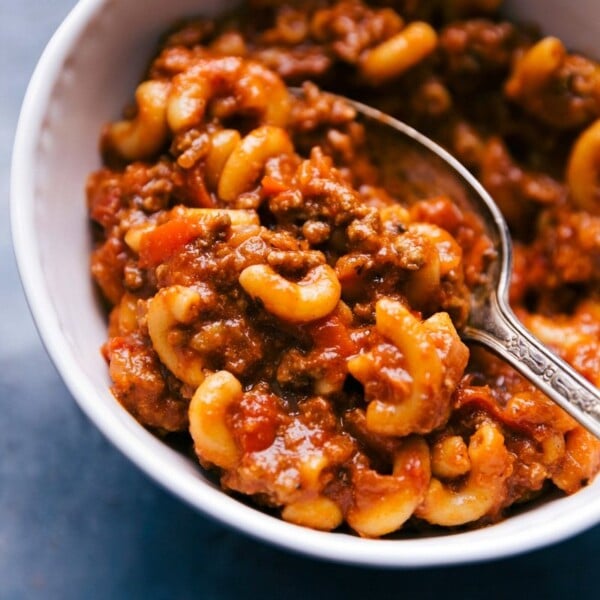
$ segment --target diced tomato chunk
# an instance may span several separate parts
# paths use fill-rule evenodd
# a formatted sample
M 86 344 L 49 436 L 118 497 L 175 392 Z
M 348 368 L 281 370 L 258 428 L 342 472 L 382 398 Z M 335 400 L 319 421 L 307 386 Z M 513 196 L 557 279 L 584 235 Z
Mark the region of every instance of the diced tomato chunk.
M 268 195 L 274 195 L 282 192 L 288 189 L 288 187 L 280 181 L 270 176 L 264 176 L 261 181 L 264 193 Z
M 140 257 L 140 265 L 144 267 L 154 267 L 160 264 L 178 252 L 184 246 L 200 235 L 201 229 L 197 222 L 187 219 L 173 219 L 147 232 L 142 236 L 139 253 Z
M 233 428 L 242 448 L 245 453 L 262 451 L 270 446 L 275 439 L 282 416 L 281 409 L 277 397 L 272 394 L 254 391 L 244 395 L 239 407 L 239 413 L 233 418 Z
M 347 326 L 337 314 L 334 313 L 320 320 L 310 323 L 307 327 L 315 345 L 317 348 L 334 350 L 337 355 L 346 358 L 358 352 L 356 346 L 349 334 L 349 330 Z

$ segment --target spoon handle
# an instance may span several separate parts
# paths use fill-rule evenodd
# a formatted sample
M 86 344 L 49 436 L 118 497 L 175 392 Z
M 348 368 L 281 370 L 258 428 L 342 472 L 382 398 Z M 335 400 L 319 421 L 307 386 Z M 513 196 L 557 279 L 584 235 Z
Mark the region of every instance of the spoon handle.
M 565 362 L 547 348 L 522 326 L 504 299 L 499 297 L 494 293 L 487 301 L 475 309 L 476 318 L 471 318 L 471 324 L 464 329 L 463 338 L 480 343 L 498 355 L 560 406 L 594 435 L 600 439 L 600 391 Z

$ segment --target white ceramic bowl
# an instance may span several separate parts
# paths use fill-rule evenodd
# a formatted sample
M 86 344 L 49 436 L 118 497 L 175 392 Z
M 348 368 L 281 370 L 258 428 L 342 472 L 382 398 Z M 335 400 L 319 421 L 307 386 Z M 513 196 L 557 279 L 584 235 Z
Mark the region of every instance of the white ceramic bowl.
M 200 12 L 211 15 L 231 4 L 217 0 L 145 0 L 143 10 L 135 0 L 82 0 L 72 11 L 48 45 L 33 76 L 22 109 L 14 151 L 11 212 L 14 243 L 22 279 L 36 323 L 48 351 L 78 404 L 109 440 L 153 479 L 194 507 L 231 526 L 263 540 L 313 556 L 356 564 L 411 567 L 472 562 L 512 555 L 556 542 L 600 522 L 600 480 L 573 496 L 545 503 L 493 526 L 470 532 L 423 539 L 397 540 L 369 540 L 338 533 L 321 533 L 283 522 L 228 497 L 202 476 L 197 466 L 150 435 L 111 397 L 106 365 L 98 351 L 106 336 L 106 324 L 93 290 L 89 273 L 90 242 L 84 195 L 85 176 L 99 165 L 97 142 L 102 123 L 119 116 L 157 42 L 158 35 L 177 18 Z M 595 0 L 541 0 L 524 2 L 508 1 L 508 10 L 540 21 L 547 31 L 562 35 L 571 45 L 593 53 L 593 43 L 600 35 L 600 4 Z

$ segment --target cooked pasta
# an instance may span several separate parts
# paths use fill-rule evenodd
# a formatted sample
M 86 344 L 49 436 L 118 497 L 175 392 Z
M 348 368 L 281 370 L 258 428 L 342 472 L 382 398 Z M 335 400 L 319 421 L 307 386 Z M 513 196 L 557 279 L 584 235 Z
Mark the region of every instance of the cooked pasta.
M 96 242 L 91 258 L 91 272 L 109 307 L 108 340 L 103 347 L 115 397 L 139 422 L 169 442 L 175 436 L 227 492 L 242 494 L 291 523 L 326 531 L 349 529 L 364 537 L 487 525 L 510 515 L 512 508 L 554 489 L 574 494 L 600 470 L 600 442 L 499 359 L 461 342 L 460 333 L 468 318 L 471 289 L 483 279 L 495 251 L 481 224 L 449 190 L 442 193 L 424 177 L 408 179 L 392 168 L 393 148 L 386 140 L 373 140 L 351 105 L 323 90 L 333 90 L 377 106 L 422 129 L 460 158 L 495 196 L 508 221 L 516 248 L 510 301 L 527 328 L 595 384 L 600 386 L 600 167 L 599 155 L 600 65 L 567 49 L 561 41 L 502 19 L 499 0 L 413 1 L 318 0 L 307 2 L 249 2 L 224 20 L 191 20 L 165 35 L 124 119 L 108 124 L 101 134 L 104 167 L 89 176 L 86 196 Z M 418 158 L 410 170 L 423 174 Z

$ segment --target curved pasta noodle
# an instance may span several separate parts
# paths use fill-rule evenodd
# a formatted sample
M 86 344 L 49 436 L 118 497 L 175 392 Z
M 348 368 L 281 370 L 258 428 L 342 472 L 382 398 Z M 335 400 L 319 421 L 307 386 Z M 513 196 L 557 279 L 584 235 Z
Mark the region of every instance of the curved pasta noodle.
M 148 302 L 147 320 L 148 330 L 154 348 L 163 364 L 176 376 L 183 381 L 194 386 L 200 385 L 205 378 L 203 361 L 197 353 L 188 348 L 183 348 L 173 344 L 171 334 L 178 326 L 188 324 L 197 316 L 201 298 L 199 293 L 194 289 L 180 285 L 176 285 L 168 288 L 163 288 L 152 298 Z
M 410 223 L 407 228 L 409 232 L 421 239 L 425 239 L 435 247 L 439 264 L 437 268 L 440 277 L 447 275 L 451 271 L 460 267 L 462 260 L 462 250 L 455 238 L 449 232 L 434 224 L 428 223 Z
M 325 316 L 334 310 L 341 297 L 341 286 L 333 269 L 324 263 L 311 269 L 305 277 L 297 283 L 289 281 L 277 273 L 269 265 L 252 265 L 243 270 L 239 277 L 240 284 L 249 295 L 260 300 L 267 311 L 284 320 L 295 322 L 306 322 L 318 319 Z
M 581 133 L 572 148 L 566 172 L 567 189 L 555 177 L 573 134 L 600 116 L 600 68 L 597 62 L 567 51 L 557 38 L 545 38 L 531 46 L 532 32 L 496 18 L 470 18 L 495 12 L 501 0 L 451 0 L 437 4 L 435 23 L 410 22 L 420 10 L 404 6 L 406 21 L 391 6 L 336 0 L 320 8 L 269 2 L 270 17 L 236 31 L 237 17 L 225 23 L 191 22 L 166 40 L 135 93 L 137 111 L 103 129 L 104 166 L 87 181 L 88 212 L 95 225 L 92 273 L 112 308 L 107 342 L 103 347 L 116 399 L 141 423 L 162 433 L 189 430 L 200 465 L 218 470 L 220 486 L 280 512 L 286 522 L 330 532 L 345 523 L 362 537 L 386 536 L 414 518 L 447 527 L 488 523 L 513 503 L 529 499 L 549 484 L 573 494 L 600 470 L 600 443 L 540 392 L 528 386 L 507 366 L 478 350 L 465 376 L 469 353 L 455 330 L 466 321 L 472 287 L 483 282 L 495 254 L 484 224 L 409 151 L 399 169 L 391 142 L 367 129 L 351 106 L 305 81 L 302 94 L 291 95 L 286 88 L 310 77 L 327 86 L 343 70 L 355 84 L 378 85 L 392 81 L 403 97 L 377 103 L 437 136 L 494 190 L 517 238 L 515 282 L 510 298 L 526 326 L 594 383 L 600 381 L 600 307 L 575 303 L 573 289 L 590 295 L 598 282 L 600 215 L 600 120 Z M 518 147 L 518 161 L 510 157 L 505 145 Z M 489 123 L 488 115 L 501 115 L 501 123 Z
M 310 453 L 300 459 L 298 467 L 300 478 L 301 487 L 308 491 L 308 497 L 303 497 L 289 503 L 283 508 L 282 517 L 286 521 L 322 530 L 331 530 L 340 525 L 343 520 L 343 514 L 340 506 L 331 499 L 320 493 L 312 497 L 310 490 L 319 490 L 322 486 L 320 481 L 323 471 L 329 466 L 329 462 L 323 453 Z
M 332 500 L 324 496 L 319 496 L 313 499 L 300 500 L 285 506 L 282 512 L 282 518 L 289 522 L 308 527 L 324 531 L 329 531 L 334 529 L 342 523 L 343 519 L 343 513 L 340 507 Z
M 505 90 L 508 96 L 514 98 L 527 94 L 534 93 L 542 87 L 548 80 L 561 66 L 566 56 L 566 49 L 560 40 L 554 37 L 545 37 L 529 49 L 525 53 L 517 62 L 510 77 L 505 85 Z
M 468 448 L 461 436 L 453 435 L 444 438 L 438 441 L 433 445 L 431 455 L 431 464 L 432 474 L 436 477 L 444 479 L 460 477 L 470 471 L 471 465 L 468 453 Z
M 290 107 L 290 100 L 288 91 L 281 79 L 274 73 L 259 63 L 232 56 L 201 59 L 184 72 L 173 77 L 173 86 L 167 103 L 167 119 L 170 129 L 177 133 L 198 125 L 203 121 L 209 102 L 215 102 L 225 96 L 233 99 L 233 107 L 228 103 L 222 103 L 223 116 L 230 116 L 234 113 L 257 115 L 260 124 L 283 126 L 287 123 Z
M 138 87 L 135 95 L 137 107 L 137 115 L 131 120 L 119 121 L 108 126 L 104 139 L 105 146 L 127 160 L 137 160 L 151 157 L 159 151 L 166 142 L 168 135 L 167 118 L 166 120 L 167 99 L 171 86 L 169 82 L 157 80 L 152 80 L 141 83 Z
M 434 244 L 427 237 L 419 240 L 420 245 L 424 256 L 424 262 L 422 266 L 416 270 L 410 273 L 410 279 L 409 283 L 406 287 L 406 295 L 410 304 L 416 306 L 421 306 L 427 303 L 430 298 L 435 296 L 440 287 L 442 272 L 439 254 Z
M 199 223 L 204 219 L 216 219 L 223 216 L 227 216 L 230 220 L 232 228 L 254 225 L 258 226 L 260 222 L 257 214 L 254 210 L 248 209 L 197 208 L 179 206 L 170 213 L 171 220 L 185 221 L 189 224 L 195 224 Z M 123 239 L 132 251 L 139 253 L 144 243 L 144 236 L 148 233 L 169 222 L 169 219 L 160 225 L 155 222 L 144 222 L 129 228 Z
M 432 478 L 423 502 L 415 511 L 416 515 L 433 524 L 445 526 L 455 526 L 478 520 L 501 506 L 506 496 L 506 482 L 512 471 L 512 463 L 513 459 L 504 444 L 504 438 L 497 425 L 490 423 L 483 423 L 471 437 L 468 448 L 470 468 L 466 481 L 456 489 L 436 478 Z
M 594 476 L 600 466 L 600 450 L 594 436 L 579 426 L 566 433 L 564 440 L 564 451 L 559 468 L 552 474 L 552 480 L 559 488 L 567 493 L 573 493 L 577 491 Z
M 410 272 L 410 279 L 404 291 L 411 306 L 422 307 L 431 303 L 431 299 L 436 297 L 440 289 L 442 278 L 459 269 L 462 264 L 462 250 L 455 238 L 447 231 L 434 224 L 416 222 L 406 225 L 406 232 L 397 238 L 396 245 L 401 248 L 403 244 L 409 245 L 412 241 L 419 248 L 423 258 L 423 264 L 416 269 Z
M 394 457 L 393 473 L 389 475 L 380 475 L 373 471 L 358 471 L 353 477 L 353 483 L 355 487 L 354 502 L 346 517 L 349 525 L 363 537 L 378 537 L 393 532 L 400 528 L 411 515 L 424 498 L 430 478 L 429 448 L 422 437 L 413 437 L 403 441 L 402 446 Z
M 217 132 L 211 136 L 211 141 L 210 148 L 206 157 L 205 162 L 206 177 L 209 184 L 212 189 L 217 189 L 223 169 L 229 157 L 241 140 L 241 135 L 236 129 L 224 129 Z
M 434 345 L 422 323 L 412 315 L 408 309 L 399 302 L 382 299 L 376 304 L 376 326 L 379 332 L 394 343 L 402 352 L 406 361 L 407 369 L 413 380 L 412 388 L 409 396 L 403 404 L 403 411 L 407 417 L 412 411 L 417 410 L 422 401 L 428 399 L 440 390 L 442 382 L 442 365 Z M 374 405 L 374 410 L 367 411 L 367 425 L 380 412 L 379 403 Z M 384 407 L 383 412 L 387 412 Z
M 110 314 L 109 325 L 109 331 L 111 335 L 125 335 L 135 331 L 138 325 L 137 318 L 137 310 L 138 298 L 128 292 L 124 293 L 119 302 L 112 310 Z
M 192 219 L 213 218 L 222 215 L 227 215 L 231 221 L 231 227 L 242 227 L 248 225 L 260 225 L 260 220 L 255 210 L 245 209 L 211 208 L 184 208 L 184 216 Z
M 234 202 L 240 194 L 250 190 L 256 182 L 268 159 L 280 155 L 291 154 L 295 151 L 293 145 L 286 131 L 279 127 L 265 125 L 253 130 L 240 141 L 233 149 L 222 168 L 218 185 L 218 196 L 228 202 Z
M 440 425 L 449 413 L 449 394 L 443 391 L 446 385 L 460 376 L 466 365 L 468 351 L 459 338 L 447 313 L 438 313 L 422 323 L 400 302 L 384 298 L 376 303 L 376 327 L 379 332 L 398 347 L 404 356 L 406 372 L 412 377 L 408 392 L 400 397 L 381 399 L 375 398 L 370 400 L 366 415 L 367 428 L 376 433 L 387 435 L 406 435 L 410 433 L 425 433 Z M 348 371 L 364 385 L 379 376 L 370 353 L 356 355 L 348 361 Z M 447 356 L 452 354 L 453 369 L 445 368 L 441 356 L 442 352 Z M 446 347 L 438 349 L 442 340 L 433 332 L 440 332 Z
M 190 433 L 194 443 L 195 452 L 203 464 L 211 464 L 226 469 L 234 468 L 240 458 L 241 453 L 229 428 L 227 421 L 227 415 L 230 409 L 241 401 L 243 392 L 240 382 L 228 371 L 218 371 L 207 376 L 194 393 L 189 408 Z
M 566 172 L 568 186 L 574 203 L 580 208 L 600 215 L 600 120 L 597 120 L 580 134 L 573 147 L 570 154 Z
M 225 215 L 229 217 L 232 227 L 241 227 L 251 225 L 259 225 L 260 221 L 258 215 L 254 210 L 248 209 L 233 209 L 211 208 L 190 208 L 186 207 L 181 210 L 181 215 L 185 218 L 193 220 L 199 220 L 205 218 L 215 218 L 221 215 Z
M 364 77 L 372 83 L 380 83 L 398 76 L 420 62 L 435 50 L 437 43 L 437 35 L 435 31 L 429 24 L 416 20 L 394 36 L 368 51 L 359 63 L 360 69 Z

